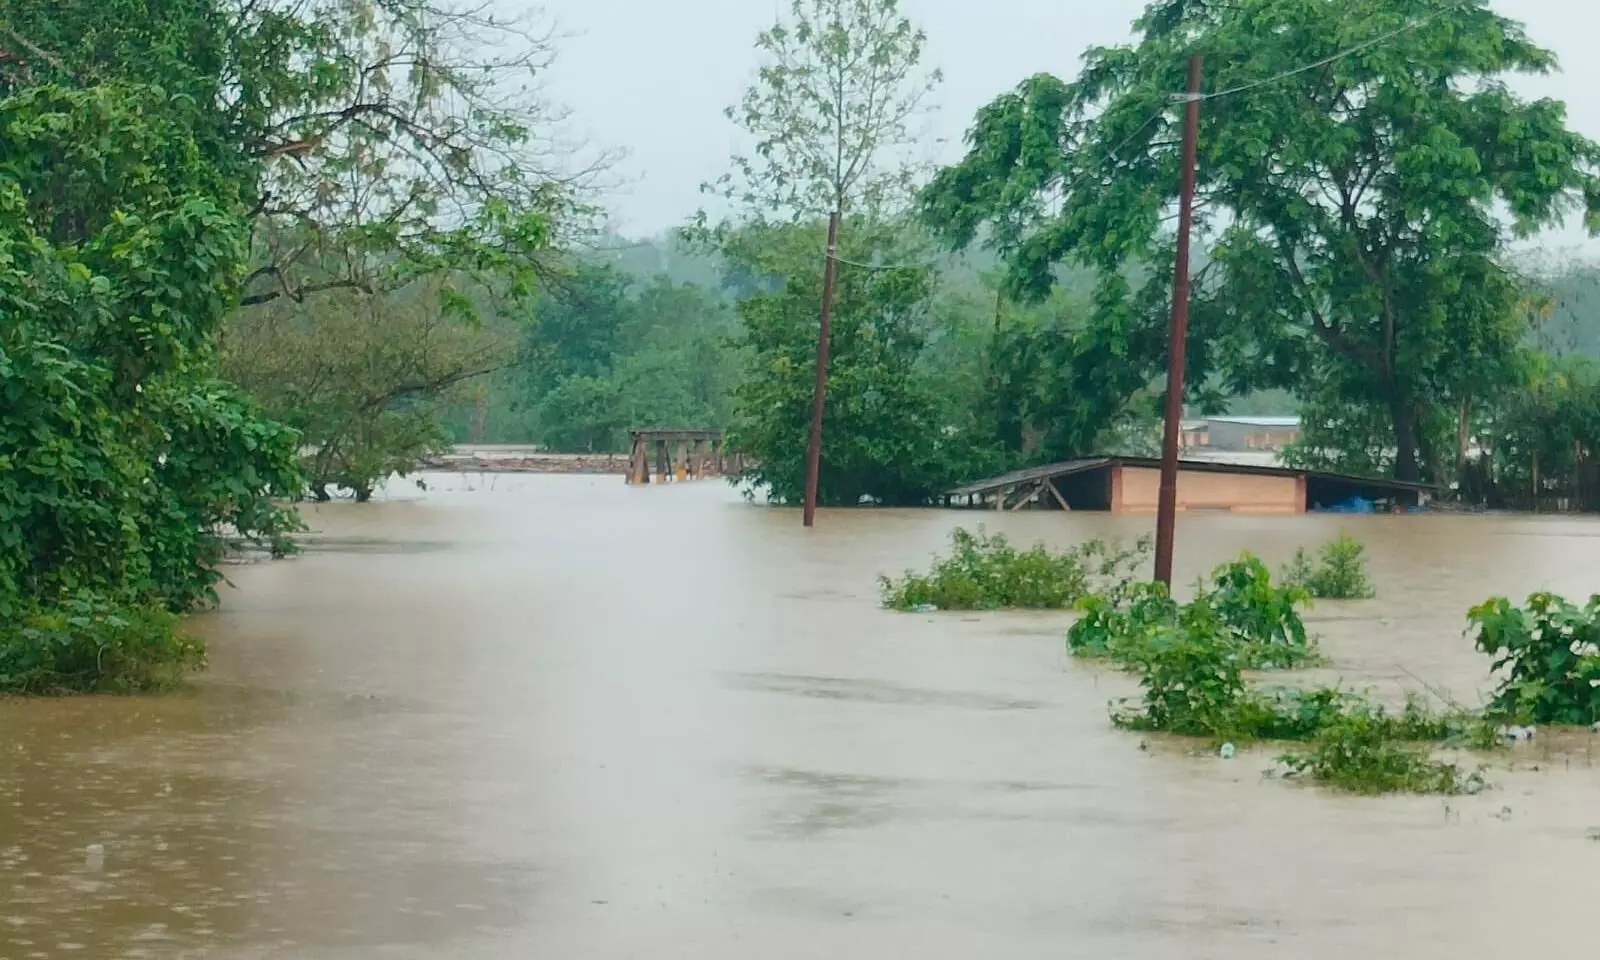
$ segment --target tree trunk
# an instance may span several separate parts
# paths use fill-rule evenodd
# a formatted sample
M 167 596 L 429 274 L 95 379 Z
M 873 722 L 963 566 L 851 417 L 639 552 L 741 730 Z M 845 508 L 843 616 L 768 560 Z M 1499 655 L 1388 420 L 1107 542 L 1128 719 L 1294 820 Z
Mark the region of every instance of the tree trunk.
M 1532 457 L 1532 491 L 1533 501 L 1532 512 L 1538 513 L 1540 508 L 1540 490 L 1541 486 L 1540 479 L 1539 458 L 1536 450 Z
M 1392 391 L 1390 405 L 1396 448 L 1395 476 L 1397 480 L 1413 482 L 1420 481 L 1420 471 L 1417 457 L 1418 443 L 1418 420 L 1415 408 L 1400 397 L 1398 391 Z
M 1469 401 L 1464 397 L 1459 404 L 1456 474 L 1458 484 L 1462 485 L 1459 489 L 1464 490 L 1464 479 L 1468 453 L 1469 437 Z

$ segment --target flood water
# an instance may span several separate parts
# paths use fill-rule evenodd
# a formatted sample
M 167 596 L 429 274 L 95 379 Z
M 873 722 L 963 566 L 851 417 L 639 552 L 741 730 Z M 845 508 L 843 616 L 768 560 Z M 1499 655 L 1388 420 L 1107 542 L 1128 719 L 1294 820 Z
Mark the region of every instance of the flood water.
M 212 668 L 188 693 L 168 698 L 0 701 L 0 957 L 415 958 L 659 958 L 1462 957 L 1587 948 L 1600 854 L 1600 779 L 1586 743 L 1536 744 L 1496 760 L 1489 790 L 1473 798 L 1349 798 L 1263 776 L 1272 752 L 1245 752 L 1230 762 L 1111 730 L 1106 700 L 1134 692 L 1126 677 L 1067 660 L 1063 615 L 901 616 L 877 608 L 876 575 L 923 564 L 961 522 L 1065 546 L 1086 536 L 1145 532 L 1141 518 L 908 511 L 823 512 L 809 535 L 794 512 L 747 506 L 720 482 L 629 489 L 616 477 L 436 477 L 429 491 L 370 505 L 334 504 L 307 511 L 318 545 L 296 560 L 233 568 L 221 611 L 194 621 L 211 646 Z M 1186 579 L 1248 547 L 1273 562 L 1345 528 L 1368 544 L 1381 599 L 1313 610 L 1334 678 L 1390 696 L 1425 684 L 1472 703 L 1487 685 L 1486 662 L 1462 636 L 1466 608 L 1492 594 L 1549 588 L 1586 598 L 1600 566 L 1600 525 L 1586 520 L 1441 516 L 1260 518 L 1190 516 L 1179 521 L 1179 575 Z

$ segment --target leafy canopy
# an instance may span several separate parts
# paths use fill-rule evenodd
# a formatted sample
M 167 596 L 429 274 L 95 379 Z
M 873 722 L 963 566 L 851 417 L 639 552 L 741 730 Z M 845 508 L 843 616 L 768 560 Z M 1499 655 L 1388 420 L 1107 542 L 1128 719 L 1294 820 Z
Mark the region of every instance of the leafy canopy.
M 1076 82 L 1038 75 L 979 111 L 963 162 L 940 173 L 922 197 L 925 215 L 953 243 L 991 242 L 1009 257 L 1011 289 L 1037 295 L 1052 285 L 1058 263 L 1073 262 L 1101 269 L 1104 295 L 1097 319 L 1116 339 L 1159 324 L 1160 289 L 1172 257 L 1164 225 L 1179 186 L 1179 111 L 1173 104 L 1189 52 L 1203 53 L 1215 70 L 1208 90 L 1229 92 L 1201 105 L 1198 228 L 1210 242 L 1209 260 L 1196 274 L 1191 364 L 1199 384 L 1215 373 L 1234 391 L 1333 383 L 1338 403 L 1378 411 L 1388 425 L 1396 474 L 1415 479 L 1433 455 L 1419 426 L 1439 400 L 1486 389 L 1516 335 L 1509 323 L 1517 288 L 1499 259 L 1508 236 L 1536 231 L 1576 208 L 1592 215 L 1600 201 L 1596 145 L 1567 129 L 1564 105 L 1552 100 L 1525 102 L 1506 89 L 1506 75 L 1551 70 L 1554 57 L 1480 0 L 1161 0 L 1136 23 L 1136 44 L 1090 49 Z M 1142 290 L 1115 288 L 1132 265 L 1156 266 Z M 1357 51 L 1310 70 L 1290 72 L 1364 44 Z

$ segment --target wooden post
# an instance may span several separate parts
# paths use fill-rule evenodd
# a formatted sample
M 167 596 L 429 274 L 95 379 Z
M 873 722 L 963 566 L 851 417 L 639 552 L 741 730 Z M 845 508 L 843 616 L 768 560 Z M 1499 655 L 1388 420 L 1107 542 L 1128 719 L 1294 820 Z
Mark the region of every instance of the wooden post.
M 1178 444 L 1183 406 L 1189 291 L 1189 260 L 1196 174 L 1202 59 L 1198 54 L 1190 57 L 1186 116 L 1183 143 L 1182 178 L 1170 329 L 1165 426 L 1158 509 L 1155 566 L 1155 579 L 1170 586 L 1172 579 L 1178 475 Z
M 1071 507 L 1050 478 L 1045 478 L 1043 482 L 1045 487 L 1064 512 L 1071 512 Z
M 634 433 L 629 470 L 629 484 L 649 485 L 650 479 L 648 441 L 642 433 Z

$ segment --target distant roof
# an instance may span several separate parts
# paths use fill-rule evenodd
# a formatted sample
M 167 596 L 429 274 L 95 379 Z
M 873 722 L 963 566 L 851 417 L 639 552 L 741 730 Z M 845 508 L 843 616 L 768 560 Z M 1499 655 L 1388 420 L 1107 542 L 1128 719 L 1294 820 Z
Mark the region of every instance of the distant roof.
M 1025 483 L 1075 474 L 1116 465 L 1150 468 L 1160 468 L 1160 461 L 1150 458 L 1127 456 L 1104 456 L 1078 459 L 1016 471 L 989 479 L 967 484 L 949 491 L 947 496 L 968 496 L 1011 488 Z M 1199 472 L 1318 478 L 1392 489 L 1433 490 L 1435 485 L 1430 484 L 1254 464 L 1225 463 L 1180 458 L 1180 468 L 1186 471 Z
M 1206 418 L 1207 423 L 1222 423 L 1266 427 L 1298 427 L 1301 423 L 1301 418 L 1297 416 L 1219 416 Z

